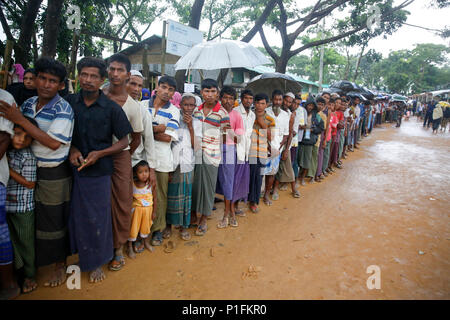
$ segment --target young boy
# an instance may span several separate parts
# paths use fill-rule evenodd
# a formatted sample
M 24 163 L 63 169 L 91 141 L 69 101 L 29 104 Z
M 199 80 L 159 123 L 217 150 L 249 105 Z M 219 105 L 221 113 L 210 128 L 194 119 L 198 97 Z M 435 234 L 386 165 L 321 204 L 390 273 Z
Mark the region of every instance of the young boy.
M 263 93 L 259 93 L 255 95 L 254 101 L 255 111 L 255 120 L 253 126 L 251 137 L 251 143 L 249 153 L 250 175 L 250 181 L 248 198 L 250 211 L 257 214 L 260 211 L 258 207 L 259 203 L 264 168 L 268 161 L 270 149 L 270 142 L 272 139 L 271 131 L 275 126 L 275 120 L 265 112 L 269 99 L 267 95 Z
M 6 201 L 7 219 L 9 227 L 11 239 L 14 251 L 14 263 L 16 269 L 24 268 L 24 281 L 22 287 L 22 292 L 27 293 L 36 289 L 37 285 L 35 278 L 36 269 L 35 264 L 35 242 L 34 235 L 35 231 L 34 200 L 34 189 L 36 181 L 37 161 L 30 147 L 33 139 L 21 126 L 16 124 L 14 127 L 14 134 L 11 144 L 12 148 L 8 153 L 10 179 L 7 186 L 7 197 Z M 38 126 L 34 119 L 27 118 L 33 125 Z

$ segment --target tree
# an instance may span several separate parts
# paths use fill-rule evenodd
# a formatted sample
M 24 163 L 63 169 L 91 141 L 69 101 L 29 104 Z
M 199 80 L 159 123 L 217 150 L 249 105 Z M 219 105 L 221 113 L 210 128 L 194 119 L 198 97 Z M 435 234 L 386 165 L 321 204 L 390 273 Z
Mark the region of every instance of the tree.
M 56 53 L 57 45 L 57 40 L 58 36 L 63 5 L 63 1 L 59 0 L 48 0 L 48 2 L 45 21 L 43 42 L 42 47 L 42 55 L 44 56 L 55 57 Z
M 277 8 L 268 20 L 270 26 L 281 34 L 282 44 L 281 54 L 277 55 L 272 49 L 266 38 L 263 27 L 259 28 L 259 33 L 261 37 L 263 44 L 270 56 L 274 59 L 277 71 L 284 73 L 290 58 L 309 48 L 346 38 L 353 44 L 365 42 L 372 37 L 382 34 L 389 34 L 396 30 L 406 18 L 407 12 L 401 10 L 415 0 L 406 0 L 397 7 L 392 7 L 392 0 L 388 1 L 374 0 L 360 0 L 356 1 L 342 0 L 323 1 L 318 0 L 313 7 L 299 9 L 294 1 L 287 1 L 277 0 Z M 333 28 L 339 32 L 329 37 L 307 43 L 303 43 L 300 47 L 292 49 L 302 33 L 306 32 L 308 28 L 315 26 L 325 17 L 331 15 L 336 9 L 341 11 L 346 8 L 352 9 L 350 15 L 342 19 L 338 19 Z M 372 31 L 367 28 L 367 23 L 372 16 L 368 12 L 369 6 L 375 4 L 380 8 L 381 15 L 380 18 L 380 28 L 376 28 Z M 288 34 L 288 27 L 296 26 L 295 30 Z
M 450 69 L 448 56 L 450 49 L 443 45 L 439 45 L 428 43 L 423 44 L 417 44 L 413 50 L 402 50 L 391 52 L 387 58 L 379 60 L 377 54 L 368 57 L 367 68 L 364 72 L 362 78 L 364 83 L 369 86 L 371 82 L 378 88 L 385 87 L 390 91 L 405 94 L 418 93 L 433 90 L 440 85 L 447 85 L 450 78 Z M 362 61 L 362 67 L 366 68 L 363 64 Z
M 15 59 L 16 63 L 20 63 L 24 66 L 27 66 L 31 58 L 30 52 L 32 39 L 36 32 L 35 26 L 35 22 L 38 15 L 42 0 L 31 0 L 27 2 L 22 0 L 12 0 L 14 1 L 3 0 L 0 4 L 0 18 L 3 29 L 7 37 L 7 39 L 12 40 L 18 39 L 14 46 Z M 7 22 L 9 21 L 13 22 L 10 24 Z
M 131 39 L 138 41 L 142 41 L 142 37 L 149 29 L 155 18 L 160 16 L 167 10 L 167 6 L 164 4 L 155 0 L 151 1 L 147 0 L 129 0 L 125 1 L 115 1 L 115 9 L 112 14 L 120 17 L 120 21 L 119 24 L 112 28 L 116 34 L 114 35 L 120 38 L 125 38 L 129 33 Z M 146 26 L 145 29 L 139 32 L 137 27 L 141 25 Z M 123 43 L 120 43 L 119 51 L 121 48 Z

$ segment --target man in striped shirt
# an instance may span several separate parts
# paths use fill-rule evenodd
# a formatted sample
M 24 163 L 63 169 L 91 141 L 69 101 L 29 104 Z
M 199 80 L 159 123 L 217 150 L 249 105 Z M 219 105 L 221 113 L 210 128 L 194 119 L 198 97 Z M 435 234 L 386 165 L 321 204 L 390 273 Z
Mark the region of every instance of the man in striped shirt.
M 36 263 L 38 267 L 55 263 L 54 272 L 44 285 L 53 287 L 63 284 L 66 278 L 65 262 L 68 255 L 70 255 L 69 240 L 67 232 L 67 226 L 70 208 L 71 170 L 67 160 L 71 142 L 74 122 L 74 115 L 70 104 L 58 95 L 58 91 L 63 89 L 66 75 L 66 70 L 63 64 L 51 58 L 43 57 L 36 61 L 35 66 L 37 76 L 36 85 L 38 96 L 31 98 L 24 102 L 21 108 L 22 113 L 14 106 L 2 104 L 0 110 L 11 121 L 21 126 L 34 139 L 31 148 L 38 161 L 37 178 L 35 193 L 36 241 Z M 24 116 L 36 119 L 39 127 L 33 126 Z
M 197 213 L 201 215 L 195 235 L 202 236 L 206 233 L 207 229 L 206 219 L 211 213 L 214 202 L 214 198 L 219 165 L 221 161 L 221 143 L 225 143 L 226 139 L 226 130 L 231 128 L 228 112 L 222 107 L 218 101 L 218 97 L 219 91 L 217 82 L 212 79 L 204 79 L 201 85 L 202 89 L 201 92 L 204 103 L 194 110 L 193 116 L 202 122 L 202 137 L 200 157 L 196 159 L 192 196 L 192 205 L 191 224 L 197 224 Z
M 167 196 L 169 179 L 169 172 L 173 172 L 173 155 L 171 147 L 172 141 L 178 141 L 178 133 L 180 117 L 180 110 L 170 102 L 176 90 L 176 82 L 173 77 L 163 76 L 159 80 L 155 95 L 152 96 L 150 100 L 146 100 L 140 103 L 148 108 L 153 120 L 153 124 L 154 146 L 157 153 L 155 168 L 156 174 L 156 196 L 158 200 L 158 205 L 156 209 L 156 217 L 151 228 L 152 233 L 152 246 L 161 246 L 163 238 L 168 238 L 172 235 L 170 229 L 166 227 Z

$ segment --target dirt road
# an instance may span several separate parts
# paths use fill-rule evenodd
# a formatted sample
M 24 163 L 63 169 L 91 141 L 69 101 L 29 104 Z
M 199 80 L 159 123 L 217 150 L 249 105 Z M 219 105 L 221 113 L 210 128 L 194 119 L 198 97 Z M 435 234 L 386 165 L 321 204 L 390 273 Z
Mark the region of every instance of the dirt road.
M 107 278 L 102 284 L 88 284 L 86 273 L 82 275 L 81 290 L 68 290 L 65 285 L 57 288 L 44 288 L 43 283 L 48 269 L 40 270 L 38 276 L 39 288 L 31 294 L 22 295 L 20 299 L 450 299 L 450 192 L 450 133 L 433 136 L 430 129 L 426 130 L 412 117 L 399 129 L 387 124 L 363 140 L 360 149 L 350 155 L 344 163 L 344 169 L 329 177 L 323 182 L 300 188 L 301 199 L 293 199 L 288 191 L 280 193 L 280 199 L 271 207 L 262 206 L 260 214 L 247 213 L 247 217 L 239 218 L 239 228 L 218 230 L 215 226 L 223 211 L 223 204 L 219 204 L 212 220 L 208 221 L 209 231 L 204 237 L 193 236 L 190 242 L 181 241 L 176 232 L 172 238 L 177 246 L 174 253 L 164 253 L 161 247 L 152 253 L 147 251 L 133 260 L 127 259 L 124 269 L 118 272 L 107 271 Z M 369 276 L 365 271 L 369 265 L 379 266 L 381 273 L 381 289 L 368 290 L 366 283 Z M 76 261 L 76 257 L 71 257 L 70 262 Z

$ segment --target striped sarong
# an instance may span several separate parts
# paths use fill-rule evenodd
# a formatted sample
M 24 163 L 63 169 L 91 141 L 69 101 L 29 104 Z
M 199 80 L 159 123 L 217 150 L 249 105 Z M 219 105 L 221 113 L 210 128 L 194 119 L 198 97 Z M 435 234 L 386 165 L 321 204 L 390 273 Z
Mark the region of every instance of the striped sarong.
M 0 265 L 4 265 L 11 264 L 13 260 L 13 250 L 10 238 L 9 228 L 6 219 L 6 188 L 0 181 Z
M 190 223 L 192 196 L 192 186 L 194 174 L 194 171 L 183 173 L 180 172 L 180 166 L 178 166 L 175 172 L 173 172 L 171 181 L 168 183 L 167 208 L 166 223 L 177 226 L 181 226 L 184 228 L 188 228 Z
M 71 170 L 67 161 L 56 167 L 51 168 L 43 167 L 38 167 L 37 172 L 37 181 L 35 191 L 36 257 L 36 263 L 37 267 L 43 266 L 58 262 L 63 262 L 70 253 L 70 244 L 67 230 L 67 226 L 70 210 L 70 199 L 72 179 L 71 174 Z
M 195 165 L 194 174 L 194 178 L 192 192 L 192 211 L 207 216 L 211 215 L 214 203 L 216 183 L 218 174 L 218 167 L 208 163 L 208 160 L 203 156 L 203 163 Z
M 36 272 L 35 261 L 35 219 L 34 210 L 25 212 L 15 213 L 7 212 L 7 219 L 9 227 L 11 239 L 14 251 L 14 264 L 16 269 L 24 268 L 24 275 L 28 278 L 34 278 Z

